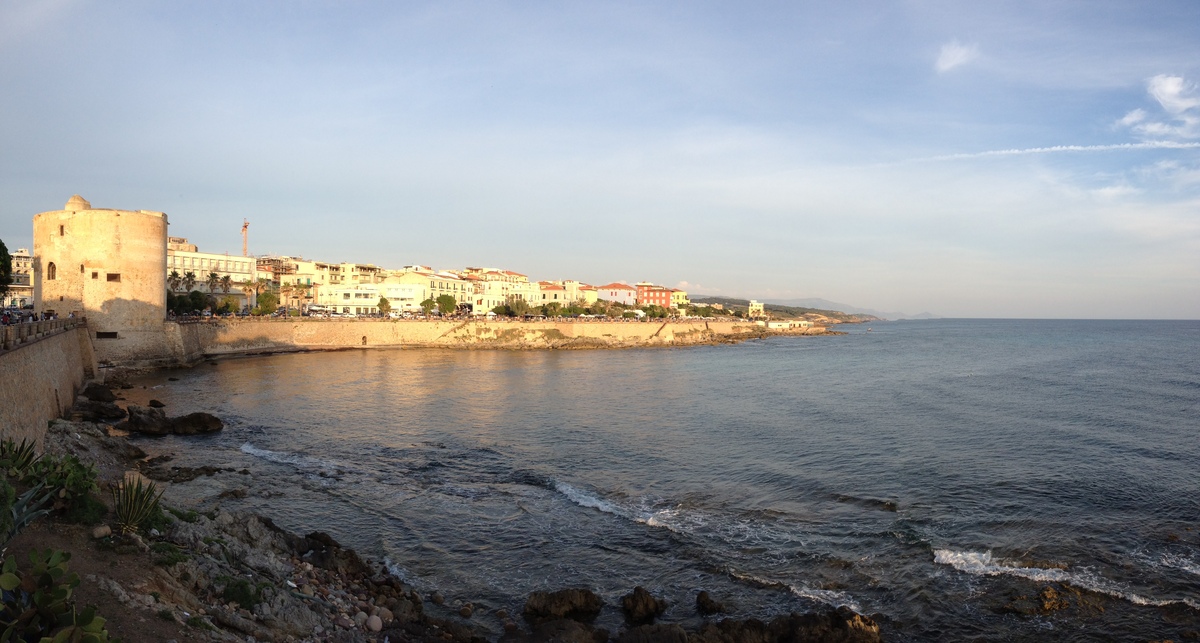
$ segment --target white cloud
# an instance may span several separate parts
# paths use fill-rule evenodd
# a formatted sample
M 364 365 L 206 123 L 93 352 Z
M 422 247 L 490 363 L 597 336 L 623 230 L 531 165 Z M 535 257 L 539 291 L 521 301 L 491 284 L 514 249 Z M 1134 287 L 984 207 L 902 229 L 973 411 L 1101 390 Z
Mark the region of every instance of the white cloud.
M 1200 106 L 1200 97 L 1195 96 L 1196 86 L 1191 83 L 1186 83 L 1182 77 L 1163 75 L 1157 75 L 1148 81 L 1148 92 L 1171 114 L 1181 114 Z
M 1091 191 L 1092 195 L 1100 200 L 1107 201 L 1111 201 L 1138 194 L 1142 191 L 1126 184 L 1118 184 L 1096 189 Z
M 955 40 L 942 46 L 934 68 L 940 73 L 943 73 L 971 62 L 980 56 L 977 45 L 965 45 Z
M 1161 118 L 1151 119 L 1146 111 L 1140 108 L 1133 110 L 1116 122 L 1118 126 L 1130 128 L 1134 133 L 1146 138 L 1181 138 L 1185 139 L 1200 138 L 1200 95 L 1195 84 L 1187 82 L 1183 77 L 1159 74 L 1147 80 L 1147 93 L 1161 106 L 1164 113 Z
M 1131 111 L 1118 121 L 1116 123 L 1121 126 L 1129 127 L 1145 120 L 1147 115 L 1145 110 L 1139 108 Z

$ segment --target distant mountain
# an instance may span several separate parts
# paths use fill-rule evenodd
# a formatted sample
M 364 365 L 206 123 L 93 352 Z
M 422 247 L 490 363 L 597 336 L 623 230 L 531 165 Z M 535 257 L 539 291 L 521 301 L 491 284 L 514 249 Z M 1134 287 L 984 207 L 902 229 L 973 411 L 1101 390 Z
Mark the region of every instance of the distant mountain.
M 764 302 L 764 310 L 772 315 L 780 317 L 797 318 L 805 316 L 820 322 L 822 317 L 832 320 L 836 323 L 856 323 L 881 319 L 868 314 L 852 313 L 832 309 L 803 306 L 790 306 L 776 303 Z M 749 300 L 725 297 L 696 295 L 690 299 L 695 304 L 720 304 L 726 308 L 732 310 L 748 308 Z
M 808 307 L 841 311 L 847 313 L 867 315 L 890 320 L 908 319 L 912 320 L 927 319 L 937 319 L 941 316 L 926 312 L 914 315 L 901 312 L 887 312 L 853 306 L 819 298 L 805 298 L 801 299 L 779 300 L 764 301 L 763 302 L 785 306 Z

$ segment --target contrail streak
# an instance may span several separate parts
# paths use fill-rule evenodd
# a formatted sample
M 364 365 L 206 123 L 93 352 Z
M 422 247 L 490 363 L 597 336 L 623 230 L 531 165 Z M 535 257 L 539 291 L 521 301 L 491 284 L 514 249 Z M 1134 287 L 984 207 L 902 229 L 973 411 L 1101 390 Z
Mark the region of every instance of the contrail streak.
M 1065 145 L 1017 149 L 992 150 L 980 152 L 953 154 L 913 159 L 913 161 L 936 161 L 959 160 L 992 157 L 1058 153 L 1065 152 L 1121 151 L 1128 150 L 1157 149 L 1193 149 L 1200 148 L 1200 142 L 1152 141 L 1148 142 L 1099 145 Z

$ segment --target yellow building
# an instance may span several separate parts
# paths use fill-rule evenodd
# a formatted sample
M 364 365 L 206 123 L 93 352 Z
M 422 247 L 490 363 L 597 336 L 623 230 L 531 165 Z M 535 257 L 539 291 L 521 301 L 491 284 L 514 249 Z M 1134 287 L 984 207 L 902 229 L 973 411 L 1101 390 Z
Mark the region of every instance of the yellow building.
M 679 289 L 671 289 L 671 307 L 681 310 L 686 310 L 686 309 L 690 303 L 687 292 Z
M 766 316 L 764 308 L 764 304 L 755 300 L 750 300 L 747 315 L 750 318 L 760 318 Z

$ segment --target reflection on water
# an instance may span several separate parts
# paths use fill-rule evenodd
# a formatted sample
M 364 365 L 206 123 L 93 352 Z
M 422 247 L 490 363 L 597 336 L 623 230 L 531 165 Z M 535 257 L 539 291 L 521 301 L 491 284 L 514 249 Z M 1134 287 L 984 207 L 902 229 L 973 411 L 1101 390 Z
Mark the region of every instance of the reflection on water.
M 611 605 L 637 583 L 669 598 L 668 620 L 694 620 L 693 595 L 702 588 L 725 598 L 738 615 L 763 617 L 832 603 L 879 615 L 891 639 L 1039 640 L 1050 626 L 1061 639 L 1172 637 L 1199 628 L 1200 515 L 1194 466 L 1200 455 L 1194 431 L 1200 411 L 1200 330 L 1195 323 L 979 322 L 875 324 L 873 332 L 672 350 L 539 352 L 410 350 L 353 351 L 233 360 L 152 378 L 156 389 L 131 391 L 166 402 L 172 414 L 208 409 L 228 420 L 220 436 L 157 441 L 152 448 L 177 452 L 181 464 L 215 464 L 253 471 L 251 476 L 219 475 L 172 488 L 174 502 L 210 504 L 224 487 L 245 486 L 251 492 L 232 506 L 261 510 L 297 532 L 319 529 L 389 563 L 410 582 L 488 607 L 518 610 L 528 591 L 580 584 L 597 588 Z M 1011 597 L 1037 591 L 1044 582 L 1068 582 L 1104 599 L 1104 614 L 1020 618 L 1003 611 Z M 601 623 L 616 628 L 620 617 L 611 609 Z M 1030 561 L 1053 563 L 1053 573 Z

